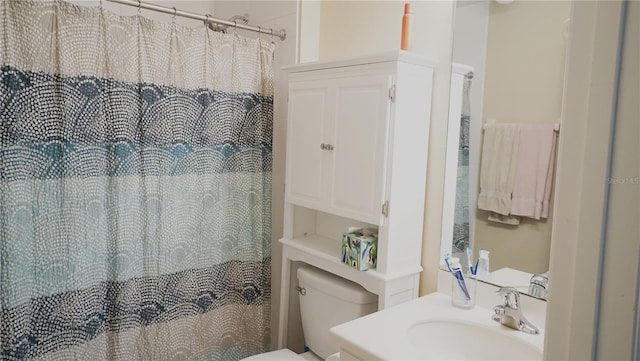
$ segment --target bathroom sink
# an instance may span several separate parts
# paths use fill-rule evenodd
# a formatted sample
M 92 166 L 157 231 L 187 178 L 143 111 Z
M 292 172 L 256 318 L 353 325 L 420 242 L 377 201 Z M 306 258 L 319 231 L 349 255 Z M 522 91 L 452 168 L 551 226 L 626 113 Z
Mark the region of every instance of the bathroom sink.
M 417 355 L 421 355 L 421 359 L 428 360 L 536 360 L 542 358 L 541 352 L 532 345 L 517 338 L 508 332 L 501 332 L 482 325 L 456 320 L 429 320 L 415 324 L 408 329 L 408 339 L 415 349 Z
M 348 355 L 354 360 L 379 360 L 383 361 L 402 360 L 543 360 L 544 326 L 538 323 L 541 333 L 534 335 L 512 329 L 492 320 L 493 310 L 476 305 L 473 309 L 460 309 L 451 305 L 451 297 L 441 293 L 433 293 L 377 312 L 332 328 L 330 332 L 330 339 L 339 346 L 343 355 Z M 488 304 L 498 304 L 502 299 L 492 293 L 488 295 L 496 298 Z

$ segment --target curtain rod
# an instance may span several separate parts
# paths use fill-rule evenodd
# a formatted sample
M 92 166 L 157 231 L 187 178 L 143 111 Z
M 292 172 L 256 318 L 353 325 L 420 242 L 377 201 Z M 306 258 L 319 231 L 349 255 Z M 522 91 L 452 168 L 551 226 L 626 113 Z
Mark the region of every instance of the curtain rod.
M 215 18 L 209 15 L 202 15 L 186 11 L 178 10 L 174 7 L 173 8 L 161 6 L 137 0 L 107 0 L 107 1 L 135 7 L 159 12 L 176 16 L 184 17 L 202 21 L 208 25 L 211 24 L 220 24 L 240 29 L 247 30 L 270 35 L 275 36 L 285 41 L 286 36 L 286 31 L 283 29 L 276 31 L 270 28 L 265 28 L 243 24 L 239 24 L 235 21 L 231 21 L 222 19 Z

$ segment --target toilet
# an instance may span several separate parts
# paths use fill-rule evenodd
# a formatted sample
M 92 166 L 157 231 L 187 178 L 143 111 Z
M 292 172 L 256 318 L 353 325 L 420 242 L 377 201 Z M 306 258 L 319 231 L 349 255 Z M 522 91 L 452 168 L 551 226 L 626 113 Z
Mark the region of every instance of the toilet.
M 282 349 L 245 358 L 244 361 L 268 360 L 289 361 L 320 360 L 335 361 L 339 360 L 338 346 L 329 343 L 329 328 L 377 311 L 377 296 L 367 291 L 362 287 L 350 281 L 312 267 L 300 267 L 297 271 L 298 284 L 301 289 L 299 293 L 301 317 L 306 346 L 312 351 L 299 355 L 288 349 Z

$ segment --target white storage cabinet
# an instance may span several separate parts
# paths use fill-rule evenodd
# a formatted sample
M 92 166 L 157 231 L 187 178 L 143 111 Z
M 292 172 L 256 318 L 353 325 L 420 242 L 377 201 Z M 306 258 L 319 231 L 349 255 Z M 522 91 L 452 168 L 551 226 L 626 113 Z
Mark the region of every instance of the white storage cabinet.
M 283 245 L 283 267 L 281 283 L 278 347 L 287 347 L 287 328 L 298 324 L 296 283 L 291 271 L 292 262 L 300 261 L 353 281 L 378 296 L 378 308 L 382 309 L 417 297 L 421 255 L 432 86 L 434 60 L 402 51 L 392 51 L 366 57 L 295 65 L 282 68 L 288 73 L 288 109 L 284 236 L 280 241 Z M 340 262 L 341 236 L 350 226 L 378 228 L 378 269 L 359 271 Z

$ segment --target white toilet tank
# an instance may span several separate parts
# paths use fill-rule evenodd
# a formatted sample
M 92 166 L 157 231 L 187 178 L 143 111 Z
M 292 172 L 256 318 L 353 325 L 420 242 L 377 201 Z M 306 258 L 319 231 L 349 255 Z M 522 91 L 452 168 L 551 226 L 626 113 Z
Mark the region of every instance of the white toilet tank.
M 299 286 L 303 289 L 299 292 L 301 316 L 306 345 L 317 355 L 324 359 L 339 351 L 338 347 L 329 343 L 329 328 L 347 322 L 373 312 L 377 311 L 377 296 L 367 291 L 360 285 L 326 272 L 310 267 L 300 267 L 297 272 Z

